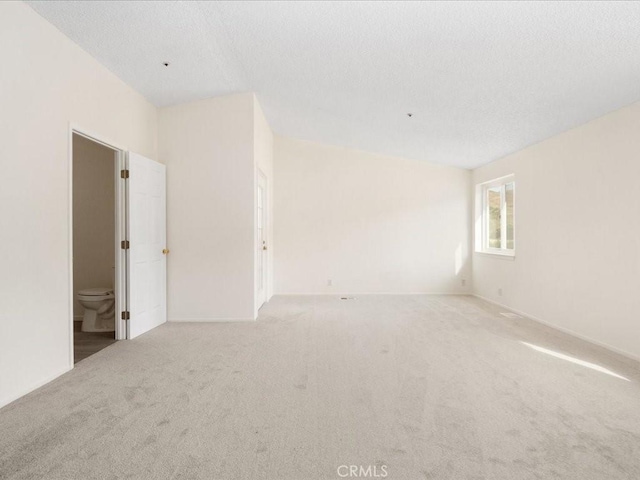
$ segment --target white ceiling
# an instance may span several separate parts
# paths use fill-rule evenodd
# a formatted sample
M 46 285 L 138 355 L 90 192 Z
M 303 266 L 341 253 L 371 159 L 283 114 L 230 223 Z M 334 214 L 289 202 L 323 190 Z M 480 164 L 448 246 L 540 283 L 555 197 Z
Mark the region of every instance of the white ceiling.
M 131 86 L 159 107 L 236 92 L 255 91 L 274 131 L 286 136 L 467 168 L 476 167 L 640 99 L 640 2 L 623 2 L 175 2 L 30 1 L 32 7 Z

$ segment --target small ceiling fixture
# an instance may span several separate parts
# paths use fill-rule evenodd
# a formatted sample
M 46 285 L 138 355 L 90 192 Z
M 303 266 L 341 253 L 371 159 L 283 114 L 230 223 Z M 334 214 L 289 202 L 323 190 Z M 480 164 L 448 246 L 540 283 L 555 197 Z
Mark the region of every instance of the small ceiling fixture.
M 407 115 L 410 119 L 413 115 L 413 113 L 407 113 Z
M 167 67 L 171 64 L 168 62 L 163 62 L 163 64 L 166 68 Z

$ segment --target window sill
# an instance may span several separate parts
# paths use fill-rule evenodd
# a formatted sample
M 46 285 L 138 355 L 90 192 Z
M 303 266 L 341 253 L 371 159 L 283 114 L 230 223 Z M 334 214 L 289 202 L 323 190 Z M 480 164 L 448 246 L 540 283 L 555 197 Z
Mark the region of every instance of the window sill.
M 490 257 L 505 260 L 515 261 L 515 254 L 493 252 L 481 251 L 475 251 L 475 254 L 482 256 Z

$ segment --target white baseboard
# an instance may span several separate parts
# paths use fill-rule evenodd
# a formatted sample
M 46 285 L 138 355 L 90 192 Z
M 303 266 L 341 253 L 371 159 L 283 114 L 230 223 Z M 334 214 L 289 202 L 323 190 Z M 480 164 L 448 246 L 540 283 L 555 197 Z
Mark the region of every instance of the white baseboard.
M 229 318 L 207 317 L 177 317 L 175 318 L 169 318 L 168 320 L 169 322 L 182 323 L 193 322 L 197 323 L 218 322 L 253 322 L 257 319 L 251 318 Z
M 421 295 L 453 295 L 466 296 L 473 295 L 469 292 L 304 292 L 306 293 L 295 292 L 283 293 L 279 292 L 274 294 L 274 296 L 340 296 L 371 295 L 369 296 L 378 295 Z
M 52 375 L 47 377 L 43 380 L 36 382 L 27 388 L 16 394 L 0 399 L 0 408 L 1 408 L 11 403 L 41 387 L 54 380 L 60 376 L 68 372 L 73 369 L 73 365 L 66 367 L 60 371 Z
M 640 357 L 624 350 L 615 347 L 609 344 L 594 339 L 576 332 L 572 330 L 544 320 L 519 310 L 513 308 L 490 299 L 474 293 L 473 296 L 490 303 L 520 315 L 541 324 L 597 346 L 604 348 L 614 353 L 635 361 L 640 361 Z

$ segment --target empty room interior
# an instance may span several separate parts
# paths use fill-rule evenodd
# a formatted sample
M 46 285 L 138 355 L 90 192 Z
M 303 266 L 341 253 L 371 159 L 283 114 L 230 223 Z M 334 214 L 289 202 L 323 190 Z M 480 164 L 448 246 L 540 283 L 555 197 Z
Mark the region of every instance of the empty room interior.
M 456 480 L 631 480 L 640 478 L 640 107 L 640 2 L 424 2 L 0 1 L 0 155 L 3 185 L 0 189 L 0 479 L 86 479 L 326 480 L 348 478 Z

